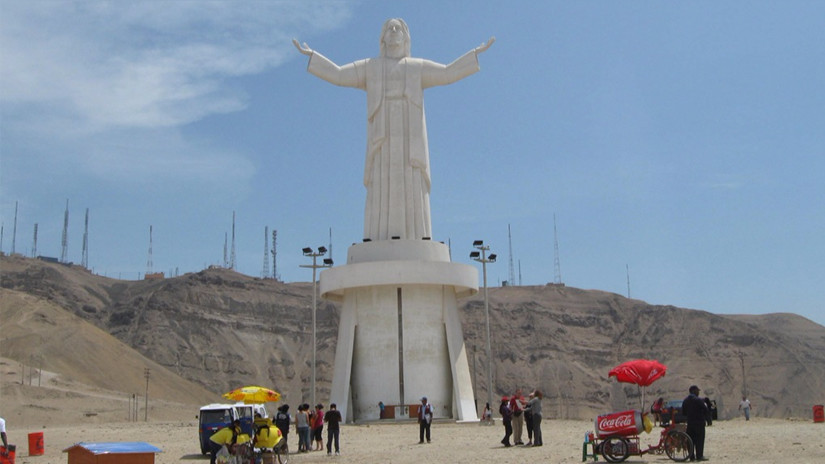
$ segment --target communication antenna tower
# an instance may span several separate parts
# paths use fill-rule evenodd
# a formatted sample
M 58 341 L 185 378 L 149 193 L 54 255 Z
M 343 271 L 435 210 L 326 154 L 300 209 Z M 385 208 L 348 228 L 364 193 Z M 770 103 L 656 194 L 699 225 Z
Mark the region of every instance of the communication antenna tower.
M 518 281 L 519 281 L 518 285 L 521 286 L 522 284 L 522 279 L 521 262 L 519 258 L 518 263 Z
M 231 248 L 230 263 L 229 268 L 235 270 L 236 258 L 235 235 L 235 211 L 233 211 L 232 230 L 232 237 Z
M 509 253 L 509 285 L 515 285 L 515 276 L 513 258 L 512 238 L 510 224 L 508 224 L 508 231 Z
M 556 223 L 556 217 L 554 212 L 554 276 L 554 284 L 561 284 L 562 280 L 560 266 L 559 250 Z
M 82 249 L 82 253 L 81 264 L 83 267 L 88 269 L 88 236 L 89 214 L 89 209 L 87 208 L 85 213 L 84 230 Z
M 228 268 L 229 264 L 228 259 L 228 235 L 225 231 L 225 239 L 223 249 L 223 266 L 224 268 Z
M 17 227 L 18 207 L 18 203 L 16 200 L 15 205 L 15 213 L 13 227 L 13 235 L 12 240 L 11 255 L 15 254 L 16 232 Z
M 69 211 L 68 209 L 69 201 L 67 198 L 66 204 L 66 208 L 64 214 L 64 223 L 62 235 L 62 249 L 60 263 L 67 263 L 67 250 L 68 248 L 67 243 L 67 239 L 69 216 Z
M 31 257 L 33 258 L 37 256 L 37 241 L 38 229 L 38 225 L 36 222 L 34 225 L 34 230 L 33 243 Z
M 273 270 L 272 275 L 274 279 L 280 281 L 280 278 L 277 272 L 277 230 L 273 229 L 272 234 L 272 247 L 271 251 L 273 263 Z
M 630 298 L 631 298 L 630 287 L 630 282 L 629 267 L 626 263 L 627 286 L 627 297 Z
M 147 267 L 146 274 L 150 274 L 153 273 L 153 227 L 154 226 L 150 225 L 149 230 L 149 247 L 148 252 Z
M 4 235 L 4 226 L 1 222 L 0 225 L 0 252 L 2 252 L 2 248 Z
M 265 279 L 269 277 L 269 230 L 268 226 L 265 226 L 264 241 L 264 249 L 263 264 L 262 273 L 261 277 Z

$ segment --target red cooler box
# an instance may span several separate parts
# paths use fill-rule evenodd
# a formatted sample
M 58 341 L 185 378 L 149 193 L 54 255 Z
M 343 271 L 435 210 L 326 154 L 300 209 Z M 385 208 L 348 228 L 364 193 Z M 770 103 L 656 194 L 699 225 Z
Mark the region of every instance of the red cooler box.
M 601 439 L 613 436 L 630 436 L 640 434 L 644 429 L 644 424 L 641 412 L 637 410 L 630 410 L 626 411 L 618 412 L 597 416 L 594 426 L 596 431 L 596 436 Z
M 14 464 L 15 462 L 16 446 L 10 444 L 7 448 L 0 445 L 0 464 Z

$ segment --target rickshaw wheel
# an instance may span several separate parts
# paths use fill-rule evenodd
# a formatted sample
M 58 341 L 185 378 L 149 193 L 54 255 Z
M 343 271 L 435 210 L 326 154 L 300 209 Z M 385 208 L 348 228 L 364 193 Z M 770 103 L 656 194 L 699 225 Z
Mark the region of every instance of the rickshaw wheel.
M 288 464 L 289 456 L 288 443 L 287 445 L 286 440 L 283 440 L 283 444 L 280 446 L 276 445 L 273 449 L 273 451 L 279 464 Z
M 685 461 L 689 458 L 692 447 L 693 446 L 691 438 L 684 432 L 674 430 L 668 433 L 664 441 L 664 448 L 667 455 L 670 459 L 679 462 Z
M 601 445 L 601 452 L 605 460 L 611 463 L 618 463 L 627 459 L 629 455 L 629 446 L 627 440 L 621 437 L 612 437 L 604 440 Z

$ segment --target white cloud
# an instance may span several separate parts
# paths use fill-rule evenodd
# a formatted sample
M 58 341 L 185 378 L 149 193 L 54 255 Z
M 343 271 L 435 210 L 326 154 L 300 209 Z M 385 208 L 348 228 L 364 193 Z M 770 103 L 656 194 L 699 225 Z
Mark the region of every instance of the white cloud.
M 245 154 L 215 148 L 193 135 L 184 136 L 178 127 L 214 115 L 245 110 L 249 97 L 234 78 L 256 74 L 280 64 L 295 53 L 290 40 L 297 30 L 308 32 L 336 27 L 349 17 L 350 2 L 257 2 L 180 0 L 123 2 L 89 1 L 3 1 L 0 17 L 0 101 L 3 117 L 2 137 L 6 146 L 36 147 L 42 167 L 50 166 L 49 159 L 66 161 L 92 175 L 103 178 L 132 180 L 151 175 L 178 175 L 196 181 L 220 176 L 245 181 L 254 174 L 254 167 Z M 13 150 L 3 150 L 6 160 L 19 155 Z
M 319 16 L 317 5 L 295 2 L 256 2 L 252 3 L 175 1 L 171 2 L 12 2 L 4 5 L 0 40 L 3 44 L 2 62 L 3 104 L 49 103 L 59 114 L 72 119 L 75 128 L 96 131 L 116 126 L 160 127 L 184 124 L 212 114 L 242 110 L 247 104 L 246 95 L 224 85 L 227 78 L 256 73 L 279 64 L 290 51 L 290 31 L 299 28 L 309 29 L 346 17 L 345 4 L 338 8 L 321 8 L 333 20 L 309 21 Z

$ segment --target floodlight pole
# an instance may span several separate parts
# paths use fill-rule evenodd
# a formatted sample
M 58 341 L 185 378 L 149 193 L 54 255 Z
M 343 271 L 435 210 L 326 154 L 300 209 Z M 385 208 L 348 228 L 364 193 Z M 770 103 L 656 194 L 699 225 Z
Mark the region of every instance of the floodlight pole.
M 316 386 L 316 350 L 317 344 L 316 339 L 317 335 L 316 328 L 316 318 L 317 304 L 316 300 L 317 288 L 316 270 L 319 268 L 326 268 L 331 267 L 333 263 L 331 259 L 324 259 L 323 264 L 317 264 L 317 258 L 326 254 L 327 250 L 324 246 L 320 246 L 317 252 L 308 247 L 303 249 L 303 256 L 312 257 L 312 265 L 301 265 L 298 267 L 308 268 L 312 268 L 313 273 L 312 278 L 313 283 L 312 302 L 312 332 L 311 387 L 311 393 L 310 397 L 312 406 L 316 404 L 315 400 Z
M 486 325 L 486 334 L 487 338 L 486 343 L 487 367 L 487 403 L 489 403 L 492 411 L 493 403 L 492 363 L 490 322 L 489 315 L 489 306 L 487 286 L 487 281 L 486 264 L 489 262 L 495 262 L 495 254 L 491 254 L 489 259 L 485 253 L 491 248 L 489 246 L 485 246 L 481 240 L 476 240 L 472 245 L 480 251 L 481 256 L 476 252 L 471 253 L 471 258 L 476 261 L 482 263 L 483 275 L 484 302 Z

